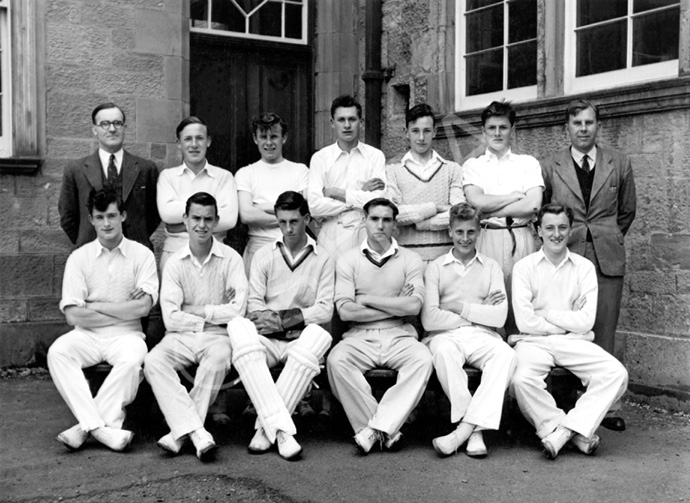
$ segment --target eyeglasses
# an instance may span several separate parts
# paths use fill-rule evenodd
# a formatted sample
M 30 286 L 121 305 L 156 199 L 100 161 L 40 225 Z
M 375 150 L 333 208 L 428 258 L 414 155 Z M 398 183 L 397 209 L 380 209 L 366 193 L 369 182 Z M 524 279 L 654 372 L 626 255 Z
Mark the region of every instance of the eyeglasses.
M 123 121 L 115 120 L 117 121 L 103 121 L 97 124 L 97 126 L 101 127 L 102 129 L 106 131 L 110 129 L 111 125 L 116 129 L 114 130 L 118 130 L 120 129 L 125 125 Z

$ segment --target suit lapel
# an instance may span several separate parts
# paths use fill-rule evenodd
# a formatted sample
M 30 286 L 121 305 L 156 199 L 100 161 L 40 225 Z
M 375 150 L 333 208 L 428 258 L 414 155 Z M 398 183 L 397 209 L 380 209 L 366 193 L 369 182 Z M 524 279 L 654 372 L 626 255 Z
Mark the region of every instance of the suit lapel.
M 96 153 L 86 159 L 84 170 L 85 176 L 87 180 L 94 190 L 101 190 L 103 187 L 103 176 L 101 162 L 97 151 Z
M 139 169 L 138 162 L 126 151 L 123 152 L 122 175 L 122 198 L 123 202 L 127 200 L 130 193 L 138 176 L 140 168 Z
M 573 162 L 574 162 L 570 153 L 570 148 L 566 148 L 561 155 L 557 157 L 555 161 L 557 166 L 556 173 L 563 181 L 566 186 L 570 189 L 573 194 L 583 202 L 584 200 L 578 179 L 574 170 Z
M 613 170 L 612 159 L 600 146 L 597 153 L 597 161 L 595 167 L 594 177 L 590 201 L 594 199 L 600 189 L 603 187 L 604 183 L 611 174 Z

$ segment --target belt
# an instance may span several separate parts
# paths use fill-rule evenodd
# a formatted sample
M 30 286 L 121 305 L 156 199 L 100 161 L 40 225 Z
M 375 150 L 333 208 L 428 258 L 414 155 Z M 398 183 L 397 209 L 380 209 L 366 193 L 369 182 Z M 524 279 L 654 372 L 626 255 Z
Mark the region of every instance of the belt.
M 531 223 L 526 223 L 517 225 L 513 225 L 513 217 L 506 217 L 506 225 L 504 226 L 488 223 L 481 223 L 481 228 L 485 229 L 494 230 L 508 230 L 511 237 L 512 243 L 512 247 L 511 256 L 514 256 L 516 249 L 516 241 L 513 229 L 518 228 L 523 228 L 530 227 Z

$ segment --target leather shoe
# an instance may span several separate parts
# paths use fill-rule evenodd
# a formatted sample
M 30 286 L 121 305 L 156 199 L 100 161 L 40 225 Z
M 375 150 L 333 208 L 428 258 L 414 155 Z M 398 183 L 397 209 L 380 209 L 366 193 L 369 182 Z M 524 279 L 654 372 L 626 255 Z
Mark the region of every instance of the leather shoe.
M 174 438 L 171 432 L 160 438 L 157 442 L 158 446 L 165 451 L 170 454 L 175 455 L 179 454 L 184 442 L 184 437 L 177 439 Z
M 131 431 L 121 429 L 113 428 L 107 426 L 103 426 L 90 431 L 91 435 L 99 442 L 115 451 L 123 451 L 130 443 L 134 435 Z
M 208 454 L 217 448 L 214 439 L 210 433 L 202 427 L 190 433 L 189 437 L 196 449 L 196 454 L 199 459 L 203 461 L 206 460 Z
M 78 424 L 58 434 L 57 439 L 69 449 L 72 450 L 78 450 L 85 442 L 88 438 L 88 432 L 84 431 Z
M 400 446 L 399 442 L 403 435 L 399 430 L 392 436 L 386 434 L 383 446 L 384 444 L 385 449 L 390 450 L 397 450 Z
M 613 431 L 625 431 L 626 427 L 625 420 L 619 416 L 613 417 L 605 417 L 602 421 L 601 425 L 606 428 Z
M 258 428 L 256 432 L 251 441 L 248 447 L 248 451 L 252 454 L 262 454 L 270 450 L 273 445 L 267 437 L 263 429 L 264 428 Z
M 590 439 L 589 439 L 580 434 L 575 434 L 571 440 L 571 443 L 578 447 L 576 448 L 586 455 L 593 455 L 599 447 L 600 443 L 600 437 L 594 433 Z
M 544 448 L 547 459 L 555 459 L 562 448 L 575 434 L 573 431 L 563 426 L 559 425 L 555 430 L 544 438 L 541 442 Z
M 278 431 L 276 435 L 276 441 L 279 455 L 283 458 L 289 461 L 296 460 L 300 455 L 302 451 L 301 447 L 294 438 L 295 437 L 282 431 Z
M 461 444 L 455 431 L 451 432 L 451 433 L 444 436 L 433 439 L 432 444 L 437 453 L 442 457 L 446 457 L 452 455 L 456 453 Z
M 375 430 L 368 426 L 359 431 L 354 437 L 355 442 L 359 450 L 363 454 L 368 454 L 371 450 L 374 444 L 381 441 L 381 435 L 379 431 Z

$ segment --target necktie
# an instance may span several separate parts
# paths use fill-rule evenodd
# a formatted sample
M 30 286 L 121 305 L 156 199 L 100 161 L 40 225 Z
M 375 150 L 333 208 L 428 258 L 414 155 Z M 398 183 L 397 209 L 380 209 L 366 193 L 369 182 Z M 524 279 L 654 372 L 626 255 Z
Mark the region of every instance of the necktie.
M 115 185 L 118 174 L 117 169 L 115 163 L 115 155 L 111 154 L 109 159 L 109 163 L 107 169 L 107 178 L 108 184 L 112 186 Z
M 589 173 L 591 168 L 588 160 L 589 159 L 588 155 L 584 155 L 582 161 L 582 168 L 584 172 Z

